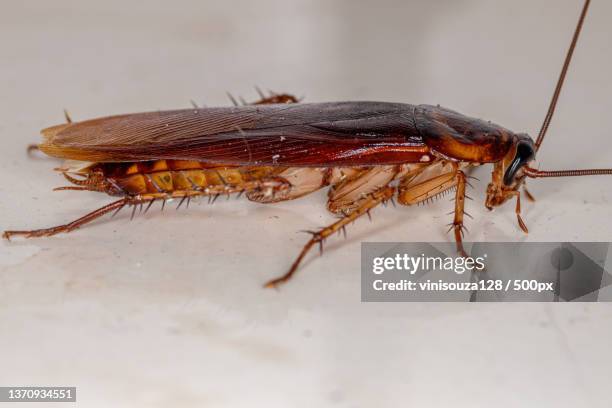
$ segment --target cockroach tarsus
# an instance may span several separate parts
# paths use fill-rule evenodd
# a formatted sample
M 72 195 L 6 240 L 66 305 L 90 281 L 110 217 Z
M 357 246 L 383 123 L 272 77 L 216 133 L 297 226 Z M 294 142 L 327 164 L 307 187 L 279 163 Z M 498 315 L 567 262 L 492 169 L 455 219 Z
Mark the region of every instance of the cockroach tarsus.
M 345 233 L 346 226 L 378 206 L 396 198 L 400 205 L 423 204 L 448 193 L 454 193 L 453 221 L 449 224 L 460 255 L 466 256 L 462 243 L 465 232 L 464 216 L 472 217 L 465 211 L 466 189 L 470 184 L 467 170 L 483 164 L 493 164 L 492 181 L 488 184 L 485 205 L 490 210 L 514 198 L 518 225 L 526 234 L 529 230 L 521 216 L 521 190 L 531 202 L 534 198 L 525 188 L 526 178 L 562 177 L 612 174 L 612 169 L 544 171 L 530 167 L 550 125 L 590 3 L 586 0 L 545 118 L 535 143 L 529 135 L 513 132 L 493 123 L 469 117 L 439 106 L 373 102 L 347 102 L 304 104 L 290 94 L 265 94 L 258 89 L 260 100 L 249 104 L 228 94 L 234 106 L 226 108 L 200 108 L 194 102 L 192 109 L 121 115 L 76 122 L 65 111 L 66 123 L 42 130 L 44 140 L 38 147 L 44 154 L 68 160 L 59 170 L 72 185 L 58 189 L 100 191 L 120 199 L 67 224 L 45 229 L 3 232 L 6 240 L 13 236 L 40 237 L 71 231 L 105 214 L 132 207 L 132 218 L 137 208 L 148 210 L 154 202 L 178 199 L 179 206 L 195 197 L 207 196 L 212 203 L 221 195 L 244 194 L 251 202 L 272 203 L 295 199 L 329 186 L 327 209 L 340 217 L 333 224 L 311 233 L 311 237 L 286 274 L 267 283 L 266 287 L 275 287 L 291 278 L 310 249 L 335 233 Z

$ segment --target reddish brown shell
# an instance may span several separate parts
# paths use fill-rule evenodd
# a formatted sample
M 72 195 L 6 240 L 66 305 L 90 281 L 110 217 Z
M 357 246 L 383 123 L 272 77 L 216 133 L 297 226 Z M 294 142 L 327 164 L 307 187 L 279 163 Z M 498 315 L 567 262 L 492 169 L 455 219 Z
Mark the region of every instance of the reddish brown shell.
M 461 161 L 484 163 L 496 162 L 502 160 L 512 146 L 516 138 L 514 133 L 498 125 L 478 119 L 472 118 L 442 107 L 426 105 L 415 106 L 415 124 L 425 144 L 430 147 L 432 151 L 440 153 L 447 157 Z
M 119 162 L 146 161 L 162 159 L 193 160 L 217 165 L 240 166 L 314 166 L 318 167 L 367 166 L 428 161 L 432 152 L 460 161 L 487 162 L 500 160 L 511 144 L 512 133 L 496 125 L 464 116 L 452 111 L 436 107 L 376 102 L 340 102 L 334 103 L 265 105 L 166 111 L 113 116 L 52 127 L 42 131 L 45 139 L 40 148 L 49 155 L 69 159 L 97 162 Z

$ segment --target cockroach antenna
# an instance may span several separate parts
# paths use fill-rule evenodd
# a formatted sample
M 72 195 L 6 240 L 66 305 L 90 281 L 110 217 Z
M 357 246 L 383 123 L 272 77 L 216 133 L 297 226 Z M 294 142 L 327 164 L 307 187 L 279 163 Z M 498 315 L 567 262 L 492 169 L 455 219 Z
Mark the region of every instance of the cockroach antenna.
M 552 98 L 545 118 L 535 143 L 536 151 L 539 149 L 545 137 L 555 112 L 560 95 L 576 46 L 581 33 L 582 29 L 590 4 L 590 0 L 585 0 L 585 2 L 578 22 L 568 51 Z
M 587 15 L 591 0 L 585 0 L 584 5 L 571 42 L 548 110 L 536 141 L 535 143 L 536 151 L 538 151 L 545 137 L 550 124 L 554 115 L 559 98 L 571 61 Z M 530 178 L 570 177 L 582 176 L 605 175 L 612 175 L 612 169 L 596 169 L 574 170 L 543 171 L 526 166 L 523 173 Z

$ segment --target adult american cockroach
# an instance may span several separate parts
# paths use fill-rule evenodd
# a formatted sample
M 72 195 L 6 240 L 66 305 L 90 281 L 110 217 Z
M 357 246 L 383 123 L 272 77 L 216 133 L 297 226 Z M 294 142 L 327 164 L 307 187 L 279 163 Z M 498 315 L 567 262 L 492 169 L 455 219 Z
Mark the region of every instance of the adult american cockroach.
M 612 174 L 612 169 L 542 171 L 530 167 L 549 127 L 590 2 L 586 0 L 543 125 L 535 142 L 529 135 L 515 133 L 500 126 L 437 106 L 374 102 L 347 102 L 303 104 L 289 94 L 274 94 L 252 104 L 220 108 L 200 108 L 113 116 L 73 123 L 67 123 L 42 130 L 44 141 L 38 146 L 45 154 L 68 160 L 59 170 L 73 185 L 62 189 L 99 191 L 121 198 L 68 224 L 45 229 L 3 232 L 7 240 L 13 236 L 40 237 L 71 231 L 107 213 L 131 206 L 133 211 L 139 206 L 149 208 L 155 201 L 180 200 L 179 205 L 197 196 L 207 196 L 213 199 L 222 194 L 244 193 L 249 200 L 266 203 L 295 199 L 325 187 L 330 186 L 327 209 L 341 216 L 336 222 L 314 233 L 286 274 L 267 283 L 270 288 L 288 280 L 296 270 L 309 249 L 377 206 L 396 197 L 401 205 L 418 204 L 454 189 L 454 218 L 449 230 L 453 230 L 459 254 L 465 255 L 462 244 L 465 194 L 468 177 L 464 172 L 472 166 L 493 163 L 492 179 L 488 186 L 485 205 L 489 210 L 515 198 L 518 224 L 527 233 L 527 228 L 520 215 L 520 192 L 526 178 L 557 177 Z

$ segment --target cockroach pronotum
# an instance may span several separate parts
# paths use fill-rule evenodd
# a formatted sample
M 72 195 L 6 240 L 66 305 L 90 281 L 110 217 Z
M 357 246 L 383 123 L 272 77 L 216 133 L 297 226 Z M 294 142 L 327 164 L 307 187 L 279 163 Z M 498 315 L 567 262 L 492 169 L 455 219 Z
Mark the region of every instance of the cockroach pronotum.
M 334 233 L 343 231 L 348 224 L 395 197 L 401 205 L 417 204 L 454 190 L 454 218 L 448 231 L 453 231 L 458 253 L 466 257 L 462 244 L 465 195 L 469 177 L 466 169 L 489 163 L 493 165 L 492 179 L 488 186 L 485 206 L 490 210 L 512 199 L 516 199 L 516 214 L 519 226 L 527 234 L 527 228 L 521 217 L 521 188 L 528 199 L 533 199 L 524 186 L 526 178 L 612 175 L 612 169 L 541 171 L 530 166 L 547 133 L 590 3 L 586 0 L 543 124 L 535 141 L 527 134 L 513 132 L 495 124 L 466 116 L 438 106 L 375 102 L 302 103 L 289 94 L 262 95 L 256 103 L 217 108 L 198 108 L 113 116 L 73 123 L 67 115 L 67 123 L 42 130 L 44 141 L 37 147 L 47 155 L 68 160 L 59 170 L 72 185 L 61 189 L 98 191 L 121 198 L 68 224 L 45 229 L 3 232 L 4 239 L 15 236 L 40 237 L 71 231 L 103 215 L 129 206 L 149 209 L 154 202 L 178 199 L 180 205 L 196 196 L 207 196 L 212 200 L 223 194 L 245 194 L 250 201 L 273 203 L 297 198 L 329 186 L 327 209 L 341 218 L 325 228 L 315 231 L 286 274 L 267 283 L 272 288 L 291 277 L 308 251 Z

